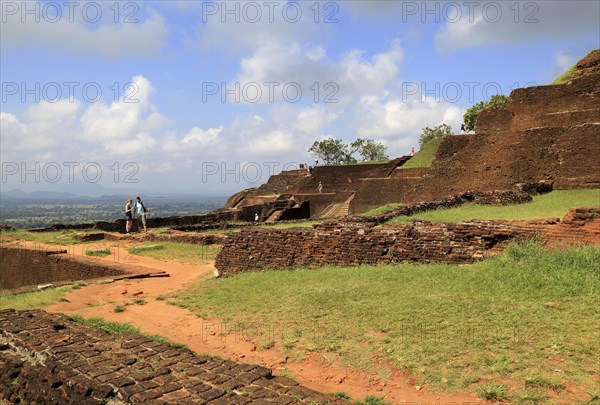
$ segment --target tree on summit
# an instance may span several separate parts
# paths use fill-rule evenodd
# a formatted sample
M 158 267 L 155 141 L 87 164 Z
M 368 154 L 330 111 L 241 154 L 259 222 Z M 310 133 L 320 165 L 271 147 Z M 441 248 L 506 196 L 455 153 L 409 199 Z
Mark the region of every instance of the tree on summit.
M 494 95 L 487 103 L 482 101 L 470 107 L 466 112 L 463 117 L 465 125 L 466 130 L 470 131 L 474 130 L 477 119 L 478 114 L 483 111 L 494 109 L 498 109 L 503 108 L 507 101 L 508 97 L 504 95 Z
M 386 148 L 382 143 L 369 139 L 364 139 L 360 138 L 350 144 L 346 144 L 342 140 L 330 138 L 327 138 L 321 141 L 315 141 L 312 146 L 307 151 L 317 157 L 326 165 L 350 164 L 359 161 L 354 157 L 355 153 L 359 155 L 362 161 L 371 161 L 388 159 L 386 152 Z
M 452 130 L 451 126 L 445 123 L 443 123 L 438 125 L 433 128 L 428 128 L 430 127 L 423 128 L 422 133 L 419 139 L 419 144 L 421 148 L 425 144 L 431 140 L 436 139 L 442 138 L 452 134 Z
M 386 147 L 381 143 L 375 141 L 371 139 L 364 139 L 360 138 L 351 143 L 352 153 L 356 152 L 359 154 L 363 161 L 377 161 L 390 159 L 386 153 Z

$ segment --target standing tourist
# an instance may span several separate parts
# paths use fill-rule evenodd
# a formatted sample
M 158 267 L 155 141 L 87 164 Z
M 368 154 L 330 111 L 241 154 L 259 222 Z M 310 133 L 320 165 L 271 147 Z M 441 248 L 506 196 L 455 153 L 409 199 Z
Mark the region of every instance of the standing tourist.
M 141 200 L 140 196 L 136 197 L 135 210 L 136 208 L 136 214 L 138 222 L 138 229 L 142 230 L 141 229 L 140 222 L 140 219 L 143 226 L 143 227 L 144 232 L 147 232 L 146 221 L 146 212 L 148 211 Z
M 132 203 L 132 199 L 128 199 L 126 202 L 125 207 L 126 227 L 126 234 L 130 236 L 130 232 L 133 222 L 133 218 L 132 214 L 133 210 Z

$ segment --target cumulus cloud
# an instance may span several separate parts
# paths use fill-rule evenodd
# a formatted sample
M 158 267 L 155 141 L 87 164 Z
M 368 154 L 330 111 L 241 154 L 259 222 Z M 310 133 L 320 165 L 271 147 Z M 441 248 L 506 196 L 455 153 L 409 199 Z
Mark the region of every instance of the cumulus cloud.
M 149 102 L 150 95 L 154 90 L 149 80 L 142 76 L 135 76 L 130 83 L 128 90 L 122 99 L 115 100 L 109 105 L 102 102 L 95 103 L 86 109 L 81 118 L 81 122 L 83 129 L 83 137 L 88 140 L 102 141 L 107 140 L 122 140 L 133 135 L 137 131 L 150 131 L 163 125 L 167 120 L 157 111 L 155 106 Z
M 263 96 L 256 100 L 266 102 L 295 101 L 297 94 L 302 94 L 304 101 L 333 104 L 351 102 L 360 94 L 373 94 L 382 95 L 393 80 L 397 79 L 400 64 L 403 59 L 403 50 L 398 39 L 391 41 L 388 50 L 368 58 L 359 50 L 351 50 L 343 54 L 337 61 L 326 58 L 326 52 L 321 45 L 304 45 L 297 42 L 289 44 L 275 43 L 259 46 L 252 55 L 241 60 L 240 71 L 234 80 L 242 89 L 257 85 L 260 89 L 256 94 Z M 254 101 L 254 94 L 248 97 L 241 97 L 242 101 Z M 234 84 L 230 84 L 228 88 L 233 88 Z

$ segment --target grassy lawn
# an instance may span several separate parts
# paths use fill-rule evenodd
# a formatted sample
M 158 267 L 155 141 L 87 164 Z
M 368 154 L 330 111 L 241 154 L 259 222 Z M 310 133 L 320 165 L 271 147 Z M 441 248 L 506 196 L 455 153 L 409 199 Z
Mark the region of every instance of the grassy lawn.
M 203 264 L 215 259 L 219 249 L 213 246 L 173 242 L 164 242 L 158 243 L 147 242 L 128 249 L 131 254 L 151 257 L 156 259 L 168 261 L 174 261 L 193 264 Z
M 402 169 L 417 168 L 430 167 L 435 157 L 435 155 L 443 139 L 433 139 L 422 146 L 420 150 L 407 162 L 399 168 Z
M 80 288 L 86 284 L 81 283 L 77 283 L 72 285 L 32 292 L 4 295 L 0 295 L 0 310 L 10 308 L 20 310 L 26 310 L 39 309 L 58 302 L 74 289 Z
M 401 216 L 393 219 L 387 223 L 405 223 L 414 220 L 424 220 L 436 222 L 468 221 L 474 219 L 489 220 L 493 219 L 514 220 L 537 219 L 556 217 L 562 218 L 571 207 L 586 206 L 600 206 L 600 190 L 594 190 L 557 190 L 547 194 L 534 196 L 531 203 L 520 204 L 505 206 L 493 206 L 469 204 L 454 208 L 438 210 L 416 214 L 412 216 Z
M 381 364 L 390 364 L 399 369 L 409 370 L 420 383 L 434 389 L 475 391 L 482 397 L 507 396 L 515 400 L 532 396 L 545 397 L 549 389 L 565 396 L 564 383 L 568 381 L 594 391 L 594 380 L 597 376 L 597 362 L 600 285 L 600 248 L 589 247 L 558 251 L 547 251 L 535 242 L 513 244 L 499 257 L 467 266 L 439 265 L 399 265 L 345 268 L 328 267 L 316 270 L 276 271 L 243 274 L 231 278 L 203 280 L 173 298 L 173 303 L 207 319 L 221 319 L 229 330 L 254 340 L 259 348 L 273 347 L 293 359 L 299 360 L 312 351 L 320 353 L 324 363 L 335 359 L 358 369 L 379 371 L 379 378 L 385 380 L 389 373 Z
M 0 234 L 1 239 L 4 240 L 10 237 L 33 242 L 49 244 L 64 244 L 81 243 L 74 236 L 81 233 L 91 232 L 94 230 L 68 230 L 44 232 L 31 232 L 24 230 L 16 230 L 12 231 L 2 230 Z

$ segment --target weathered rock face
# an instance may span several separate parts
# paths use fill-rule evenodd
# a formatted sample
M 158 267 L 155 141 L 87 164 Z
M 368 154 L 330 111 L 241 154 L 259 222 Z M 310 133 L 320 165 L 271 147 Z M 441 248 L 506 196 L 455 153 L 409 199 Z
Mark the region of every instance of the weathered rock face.
M 233 234 L 217 256 L 216 265 L 222 275 L 227 275 L 250 271 L 259 271 L 267 269 L 290 269 L 304 267 L 318 267 L 326 265 L 345 266 L 356 266 L 366 264 L 387 264 L 399 262 L 416 263 L 470 263 L 501 250 L 503 242 L 537 236 L 551 243 L 581 243 L 600 244 L 600 207 L 573 209 L 562 224 L 559 220 L 541 221 L 481 221 L 450 223 L 415 222 L 411 224 L 374 227 L 374 223 L 326 222 L 311 229 L 252 229 Z
M 320 403 L 341 404 L 346 402 L 332 396 L 318 393 L 284 377 L 273 377 L 270 369 L 250 364 L 243 364 L 221 359 L 196 355 L 188 349 L 178 348 L 137 335 L 127 334 L 116 336 L 102 330 L 81 325 L 63 315 L 49 314 L 42 311 L 24 311 L 0 310 L 0 397 L 10 402 L 96 404 L 109 403 L 158 403 L 243 404 L 258 403 L 297 404 Z

